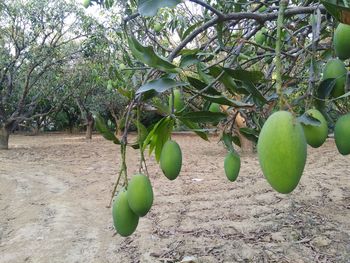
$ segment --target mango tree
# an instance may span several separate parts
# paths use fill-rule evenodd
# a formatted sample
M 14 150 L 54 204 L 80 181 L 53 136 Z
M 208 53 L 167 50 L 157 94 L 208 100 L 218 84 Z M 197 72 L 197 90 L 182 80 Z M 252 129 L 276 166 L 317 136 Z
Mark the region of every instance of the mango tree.
M 162 164 L 162 150 L 169 142 L 175 122 L 179 122 L 207 140 L 206 124 L 220 122 L 223 128 L 221 139 L 233 157 L 228 158 L 227 168 L 240 165 L 237 151 L 233 144 L 241 146 L 240 134 L 258 144 L 258 154 L 264 175 L 274 189 L 282 193 L 289 193 L 296 187 L 303 172 L 306 158 L 306 140 L 303 128 L 324 126 L 318 113 L 324 116 L 331 130 L 338 116 L 349 111 L 347 71 L 346 62 L 349 46 L 341 45 L 341 51 L 333 49 L 333 32 L 337 24 L 319 1 L 213 1 L 191 0 L 141 1 L 102 1 L 106 8 L 112 8 L 111 2 L 126 14 L 120 24 L 124 31 L 123 37 L 128 44 L 126 61 L 142 76 L 130 90 L 136 90 L 126 111 L 126 127 L 139 118 L 145 105 L 152 104 L 164 117 L 143 136 L 144 128 L 139 124 L 140 172 L 148 174 L 143 154 L 146 148 L 155 153 L 156 160 Z M 99 128 L 105 138 L 121 145 L 122 166 L 113 193 L 114 194 L 124 174 L 122 185 L 128 190 L 128 180 L 125 153 L 128 142 L 127 128 L 121 138 L 117 138 L 102 123 Z M 348 153 L 344 138 L 350 135 L 344 127 L 347 123 L 347 118 L 343 118 L 335 131 L 340 137 L 341 153 Z M 185 106 L 179 109 L 175 106 L 177 94 L 181 94 Z M 209 109 L 213 102 L 225 106 L 225 112 Z M 182 153 L 173 145 L 174 159 L 178 160 Z M 226 175 L 234 181 L 237 171 Z M 244 119 L 245 128 L 238 124 L 238 118 Z M 177 161 L 175 167 L 167 167 L 163 170 L 179 169 Z M 112 211 L 119 215 L 117 204 Z M 314 107 L 318 114 L 307 111 Z M 324 132 L 315 132 L 314 136 L 321 134 L 324 138 Z M 123 230 L 117 223 L 116 228 L 118 232 Z M 282 160 L 289 160 L 284 167 Z
M 0 21 L 1 25 L 0 34 L 0 149 L 7 149 L 9 136 L 15 127 L 21 122 L 49 114 L 56 109 L 56 105 L 61 103 L 67 96 L 61 94 L 65 84 L 64 73 L 69 72 L 71 65 L 70 61 L 74 61 L 82 50 L 80 45 L 74 45 L 77 41 L 86 38 L 92 29 L 92 19 L 85 16 L 83 10 L 75 5 L 62 0 L 53 2 L 48 0 L 28 1 L 19 1 L 5 0 L 0 2 Z M 42 112 L 36 112 L 43 97 L 56 97 L 50 107 Z

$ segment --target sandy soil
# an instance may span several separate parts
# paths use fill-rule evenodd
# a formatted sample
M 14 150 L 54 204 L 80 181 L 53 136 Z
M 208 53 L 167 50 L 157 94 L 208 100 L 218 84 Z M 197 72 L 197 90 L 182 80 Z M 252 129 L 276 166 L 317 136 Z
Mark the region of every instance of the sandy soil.
M 232 183 L 226 179 L 223 171 L 224 149 L 213 137 L 209 143 L 192 136 L 174 136 L 182 148 L 184 161 L 180 177 L 173 182 L 166 180 L 152 156 L 148 163 L 155 195 L 154 204 L 149 214 L 140 220 L 137 230 L 131 237 L 123 238 L 114 233 L 110 209 L 106 208 L 118 168 L 119 148 L 97 136 L 89 143 L 80 136 L 60 135 L 33 136 L 11 136 L 10 151 L 0 151 L 0 262 L 177 262 L 191 258 L 199 262 L 350 262 L 350 157 L 339 156 L 332 139 L 319 149 L 308 148 L 308 159 L 304 174 L 298 187 L 291 195 L 282 195 L 273 191 L 261 174 L 256 155 L 242 156 L 241 172 L 236 182 Z M 128 154 L 129 174 L 137 172 L 138 152 L 131 150 Z

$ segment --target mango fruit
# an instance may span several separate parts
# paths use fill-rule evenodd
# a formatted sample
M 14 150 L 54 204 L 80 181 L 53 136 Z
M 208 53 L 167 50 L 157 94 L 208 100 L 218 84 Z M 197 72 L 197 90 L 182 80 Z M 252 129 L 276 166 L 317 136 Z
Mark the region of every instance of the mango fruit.
M 164 144 L 164 145 L 161 152 L 160 159 L 160 166 L 164 174 L 169 180 L 173 180 L 176 179 L 179 174 L 181 170 L 182 162 L 182 153 L 180 147 L 175 141 L 169 140 Z
M 260 30 L 255 34 L 255 42 L 260 45 L 263 45 L 265 43 L 266 39 L 266 29 L 264 28 Z
M 315 148 L 317 148 L 321 146 L 325 141 L 328 135 L 328 127 L 326 119 L 324 117 L 321 112 L 320 112 L 316 109 L 311 109 L 306 112 L 306 113 L 321 122 L 320 126 L 315 126 L 302 124 L 307 143 L 311 146 Z
M 163 26 L 158 22 L 153 26 L 155 27 L 153 27 L 155 32 L 159 33 L 163 28 Z
M 337 148 L 340 154 L 345 155 L 346 155 L 350 154 L 350 113 L 347 114 L 342 116 L 336 121 L 334 132 L 335 141 Z
M 135 174 L 131 179 L 128 184 L 127 193 L 127 197 L 129 206 L 135 214 L 141 217 L 146 215 L 151 208 L 153 201 L 153 192 L 152 188 L 151 183 L 148 177 L 142 174 Z
M 334 33 L 334 38 L 333 40 L 335 52 L 339 59 L 344 60 L 350 58 L 350 25 L 339 23 Z
M 286 194 L 292 192 L 298 184 L 302 175 L 306 161 L 307 151 L 307 145 L 302 126 L 296 118 L 290 113 L 286 111 L 279 111 L 272 114 L 265 123 L 260 133 L 257 146 L 258 155 L 261 168 L 266 179 L 273 188 L 280 193 Z
M 182 97 L 181 91 L 178 89 L 174 89 L 174 111 L 177 112 L 181 111 L 185 106 L 185 104 Z M 171 112 L 172 108 L 172 93 L 169 97 L 169 109 Z
M 85 8 L 88 8 L 90 4 L 91 0 L 83 0 L 82 3 Z
M 212 112 L 221 112 L 220 105 L 221 104 L 215 103 L 211 103 L 210 108 L 209 106 L 209 111 Z
M 345 92 L 345 87 L 346 75 L 347 71 L 344 62 L 338 59 L 330 59 L 326 64 L 324 69 L 323 70 L 323 80 L 331 78 L 335 78 L 336 80 L 335 86 L 331 92 L 331 96 L 334 97 L 338 97 L 344 94 Z
M 209 109 L 210 112 L 221 112 L 220 104 L 216 103 L 211 103 Z M 220 123 L 217 121 L 212 123 L 215 127 L 216 126 Z
M 224 166 L 225 174 L 229 181 L 233 182 L 237 179 L 240 169 L 241 163 L 239 155 L 235 153 L 231 152 L 229 152 L 226 156 L 224 162 Z
M 113 203 L 112 212 L 114 226 L 116 230 L 121 236 L 126 237 L 131 235 L 136 229 L 138 224 L 139 218 L 139 216 L 134 213 L 129 206 L 127 196 L 127 191 L 123 188 L 118 194 L 116 198 Z

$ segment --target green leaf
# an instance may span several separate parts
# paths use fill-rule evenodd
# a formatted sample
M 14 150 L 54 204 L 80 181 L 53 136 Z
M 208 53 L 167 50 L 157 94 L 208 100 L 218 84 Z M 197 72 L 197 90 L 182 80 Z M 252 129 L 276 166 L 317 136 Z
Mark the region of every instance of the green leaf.
M 252 82 L 244 82 L 243 85 L 247 91 L 251 94 L 253 98 L 255 98 L 264 104 L 268 103 L 266 99 L 262 94 L 255 86 Z
M 197 123 L 191 122 L 190 120 L 184 119 L 180 117 L 177 118 L 188 128 L 192 131 L 196 133 L 198 136 L 207 141 L 209 140 L 207 135 L 208 134 L 202 131 L 201 130 Z
M 252 104 L 246 103 L 230 99 L 223 96 L 211 96 L 203 94 L 200 94 L 200 96 L 208 100 L 209 101 L 214 102 L 223 105 L 225 105 L 239 108 L 242 107 L 251 107 L 254 105 Z
M 144 151 L 146 147 L 147 147 L 147 145 L 151 143 L 153 137 L 155 132 L 158 128 L 158 126 L 162 124 L 167 118 L 165 117 L 163 118 L 156 123 L 152 129 L 148 134 L 145 140 L 144 139 L 143 148 Z
M 149 133 L 144 142 L 143 147 L 143 151 L 147 146 L 149 143 L 149 154 L 151 154 L 154 149 L 155 153 L 155 157 L 158 163 L 160 157 L 161 151 L 164 144 L 170 137 L 174 124 L 174 119 L 169 117 L 165 117 L 158 122 Z
M 218 112 L 202 111 L 199 111 L 195 112 L 187 112 L 180 116 L 182 120 L 188 120 L 192 122 L 199 123 L 205 123 L 218 122 L 226 118 L 228 116 L 224 113 Z
M 170 8 L 175 7 L 177 4 L 181 3 L 181 0 L 139 0 L 138 3 L 138 10 L 142 17 L 143 16 L 155 16 L 157 13 L 158 9 L 165 7 L 169 7 Z
M 173 118 L 170 118 L 169 121 L 163 122 L 163 124 L 159 126 L 155 134 L 156 138 L 155 155 L 156 161 L 159 162 L 162 149 L 167 140 L 170 138 L 171 133 L 173 129 L 174 123 L 175 122 Z
M 323 111 L 326 105 L 325 99 L 327 99 L 330 95 L 331 92 L 335 86 L 336 82 L 336 79 L 334 78 L 330 78 L 322 81 L 318 87 L 315 92 L 315 97 L 314 104 L 318 110 Z
M 261 71 L 249 71 L 241 69 L 236 69 L 236 70 L 229 68 L 224 68 L 224 71 L 231 77 L 236 80 L 244 81 L 247 82 L 258 83 L 265 82 L 264 75 Z
M 183 40 L 193 31 L 197 28 L 196 27 L 200 26 L 202 23 L 202 21 L 198 22 L 188 27 L 182 35 L 181 38 Z
M 233 143 L 239 147 L 241 147 L 241 143 L 239 137 L 236 135 L 232 137 L 232 139 Z
M 317 98 L 321 99 L 325 99 L 328 98 L 331 92 L 335 86 L 336 82 L 336 79 L 334 78 L 328 78 L 330 79 L 326 79 L 321 82 L 316 92 Z
M 297 118 L 299 122 L 305 125 L 316 126 L 320 126 L 321 124 L 321 122 L 317 119 L 310 115 L 306 112 L 305 113 Z
M 151 67 L 157 68 L 158 69 L 162 71 L 168 72 L 177 73 L 178 71 L 177 67 L 165 59 L 156 54 L 153 48 L 154 47 L 145 47 L 140 44 L 137 40 L 137 39 L 132 36 L 128 39 L 128 41 L 130 50 L 135 57 L 136 58 L 143 63 Z
M 259 133 L 255 130 L 251 128 L 245 127 L 244 128 L 240 128 L 239 130 L 241 134 L 249 140 L 255 142 L 255 144 L 258 140 Z
M 177 82 L 174 80 L 169 78 L 163 77 L 165 78 L 162 78 L 155 80 L 149 82 L 140 87 L 136 92 L 136 94 L 138 94 L 146 92 L 150 90 L 153 90 L 159 93 L 161 93 L 175 87 L 184 86 L 189 84 L 185 82 Z
M 132 99 L 134 95 L 134 91 L 132 90 L 126 89 L 120 87 L 116 89 L 118 90 L 116 91 L 120 92 L 118 93 L 125 97 L 129 99 Z
M 102 117 L 98 114 L 97 114 L 95 118 L 96 128 L 106 140 L 108 140 L 112 141 L 116 144 L 120 144 L 120 141 L 115 137 L 114 133 L 110 130 L 105 122 Z
M 202 63 L 198 63 L 197 65 L 197 69 L 198 75 L 202 81 L 206 83 L 207 84 L 211 83 L 214 79 L 215 78 L 211 78 L 213 77 L 207 74 L 203 71 L 204 67 Z
M 228 150 L 232 152 L 235 152 L 232 142 L 233 142 L 233 138 L 231 134 L 225 133 L 223 133 L 221 139 L 221 140 L 224 144 L 227 149 Z
M 328 0 L 327 0 L 323 0 L 321 1 L 329 13 L 339 21 L 339 22 L 347 24 L 349 23 L 348 19 L 350 11 L 349 5 L 350 5 L 349 1 Z
M 209 70 L 210 74 L 215 78 L 219 77 L 220 74 L 221 76 L 219 79 L 220 82 L 224 85 L 226 89 L 232 93 L 238 92 L 237 91 L 237 86 L 235 82 L 231 76 L 224 71 L 221 67 L 217 66 L 212 66 L 214 67 L 210 67 Z
M 171 111 L 168 104 L 164 104 L 158 97 L 152 100 L 152 104 L 157 110 L 161 115 L 168 115 L 172 112 Z
M 102 3 L 104 3 L 104 7 L 107 9 L 110 9 L 113 5 L 114 1 L 112 0 L 106 0 Z
M 189 80 L 190 85 L 197 89 L 198 91 L 202 90 L 207 87 L 207 84 L 203 82 L 198 79 L 190 77 L 187 77 L 188 82 Z M 206 94 L 213 95 L 221 95 L 221 93 L 214 88 L 213 87 L 209 87 L 204 93 Z
M 181 56 L 180 66 L 181 68 L 185 68 L 192 65 L 196 64 L 200 61 L 199 60 L 195 54 L 187 54 L 189 55 L 185 55 Z

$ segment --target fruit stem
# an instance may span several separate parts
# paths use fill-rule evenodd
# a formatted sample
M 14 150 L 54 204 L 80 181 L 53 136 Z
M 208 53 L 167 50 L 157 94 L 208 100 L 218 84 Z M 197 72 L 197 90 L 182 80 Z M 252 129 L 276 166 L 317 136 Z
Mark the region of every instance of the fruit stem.
M 172 87 L 171 92 L 171 114 L 173 117 L 175 108 L 174 104 L 175 100 L 174 90 Z
M 120 181 L 122 175 L 124 172 L 125 178 L 124 185 L 127 190 L 128 182 L 127 175 L 126 156 L 126 144 L 123 140 L 121 143 L 121 150 L 122 162 L 121 166 L 116 183 L 114 185 L 111 198 L 108 206 L 106 207 L 110 208 L 116 191 Z
M 279 6 L 279 10 L 277 22 L 277 35 L 275 52 L 276 54 L 275 60 L 276 68 L 276 91 L 279 98 L 279 108 L 281 109 L 283 106 L 283 95 L 282 84 L 283 86 L 282 77 L 282 66 L 281 57 L 282 35 L 282 31 L 284 19 L 284 13 L 288 5 L 288 0 L 281 0 Z
M 120 179 L 122 175 L 123 169 L 120 169 L 116 183 L 114 185 L 112 193 L 109 204 L 108 203 L 107 208 L 110 208 L 112 204 L 114 196 L 115 196 L 115 193 L 117 189 L 117 187 L 119 184 Z
M 138 139 L 140 152 L 140 156 L 139 173 L 143 172 L 142 171 L 143 165 L 144 163 L 144 170 L 147 176 L 149 176 L 145 159 L 144 154 L 143 145 L 143 141 L 139 140 L 141 139 L 141 137 L 140 118 L 140 104 L 138 104 L 137 107 L 137 123 Z
M 121 145 L 122 162 L 122 168 L 121 168 L 124 173 L 125 177 L 124 185 L 126 190 L 128 186 L 127 170 L 126 159 L 126 144 L 122 142 Z

